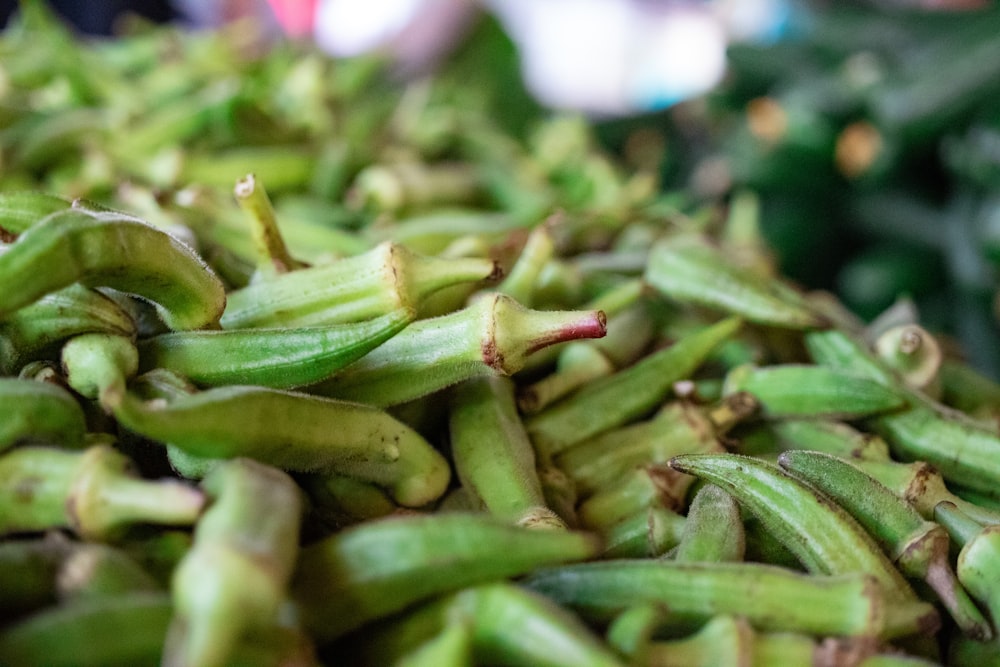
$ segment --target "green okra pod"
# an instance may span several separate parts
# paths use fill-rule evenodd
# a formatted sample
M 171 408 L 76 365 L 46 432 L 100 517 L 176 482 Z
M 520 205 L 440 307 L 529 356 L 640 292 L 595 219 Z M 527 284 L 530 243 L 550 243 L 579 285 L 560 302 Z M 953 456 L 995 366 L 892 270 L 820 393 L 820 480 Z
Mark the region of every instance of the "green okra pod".
M 76 449 L 83 443 L 86 427 L 84 411 L 74 397 L 66 390 L 55 384 L 24 379 L 2 377 L 0 381 L 0 452 L 21 444 L 53 444 Z
M 451 477 L 447 461 L 421 435 L 387 413 L 372 406 L 319 397 L 302 393 L 251 386 L 231 385 L 186 395 L 175 390 L 172 400 L 156 399 L 146 402 L 127 392 L 118 405 L 112 406 L 114 417 L 127 429 L 172 446 L 208 468 L 216 463 L 212 459 L 247 457 L 287 470 L 299 472 L 335 472 L 377 484 L 387 489 L 399 504 L 419 507 L 442 496 Z
M 176 480 L 150 481 L 131 475 L 132 462 L 119 452 L 106 445 L 94 445 L 82 451 L 73 452 L 44 447 L 21 447 L 0 457 L 0 533 L 35 531 L 65 526 L 87 539 L 108 539 L 131 524 L 152 523 L 171 525 L 189 525 L 197 519 L 204 505 L 204 496 L 200 491 Z
M 391 212 L 426 208 L 432 205 L 445 203 L 455 205 L 471 203 L 480 198 L 483 193 L 480 174 L 472 165 L 461 163 L 452 163 L 429 165 L 412 162 L 399 162 L 392 164 L 368 166 L 357 175 L 347 194 L 348 203 L 354 208 L 371 210 L 377 212 Z
M 690 505 L 674 558 L 677 562 L 717 562 L 742 561 L 745 553 L 745 533 L 739 506 L 731 495 L 715 485 L 708 484 L 701 487 L 695 495 Z
M 299 550 L 299 530 L 302 509 L 299 490 L 293 480 L 281 471 L 242 457 L 220 464 L 201 483 L 212 500 L 195 529 L 193 546 L 174 570 L 171 587 L 174 610 L 164 650 L 163 665 L 224 666 L 230 664 L 236 649 L 244 636 L 258 629 L 278 625 L 280 608 L 287 602 L 289 583 Z
M 173 370 L 201 386 L 240 385 L 256 385 L 281 389 L 288 389 L 313 384 L 328 378 L 398 333 L 415 318 L 414 310 L 398 309 L 387 314 L 363 321 L 322 326 L 287 328 L 264 328 L 166 333 L 138 342 L 140 371 L 162 368 Z
M 351 649 L 352 655 L 360 654 L 361 664 L 381 665 L 390 664 L 395 654 L 405 654 L 427 631 L 436 632 L 455 625 L 471 627 L 472 655 L 476 664 L 501 664 L 516 667 L 620 667 L 624 663 L 578 619 L 542 595 L 507 582 L 473 586 L 430 602 L 396 619 L 391 620 L 363 639 L 361 650 Z
M 614 370 L 614 366 L 602 352 L 595 347 L 584 342 L 567 344 L 559 353 L 556 370 L 545 377 L 519 390 L 517 400 L 519 409 L 526 414 L 534 414 L 566 395 L 594 380 L 610 375 Z
M 323 524 L 336 528 L 392 514 L 400 509 L 386 494 L 382 489 L 373 484 L 342 475 L 328 474 L 301 475 L 297 481 L 310 498 L 310 512 L 319 518 Z
M 20 236 L 0 258 L 0 275 L 6 281 L 21 286 L 16 290 L 5 290 L 0 298 L 0 319 L 4 319 L 20 308 L 35 302 L 42 297 L 77 282 L 90 286 L 106 286 L 147 299 L 155 304 L 159 316 L 171 329 L 196 329 L 216 324 L 225 306 L 226 298 L 224 286 L 195 252 L 169 235 L 136 218 L 113 212 L 86 210 L 75 207 L 51 214 Z
M 511 526 L 486 515 L 451 513 L 445 515 L 388 517 L 348 528 L 302 550 L 293 584 L 293 594 L 298 603 L 304 623 L 319 642 L 332 640 L 369 622 L 389 615 L 420 601 L 468 586 L 523 575 L 541 566 L 590 558 L 596 555 L 600 545 L 592 535 L 567 531 L 540 531 Z
M 513 382 L 506 377 L 487 377 L 470 379 L 456 386 L 451 395 L 449 418 L 450 449 L 456 473 L 463 486 L 479 504 L 493 515 L 521 526 L 565 528 L 563 521 L 546 506 L 536 468 L 534 452 L 515 405 Z
M 678 545 L 685 530 L 686 521 L 684 517 L 669 509 L 653 505 L 639 511 L 635 515 L 624 518 L 613 524 L 602 527 L 598 532 L 605 544 L 602 558 L 626 558 L 659 557 Z
M 415 647 L 405 652 L 391 663 L 393 667 L 474 667 L 472 651 L 473 630 L 469 622 L 459 621 L 451 621 L 434 636 Z
M 795 419 L 773 420 L 763 427 L 777 436 L 779 447 L 783 450 L 805 449 L 824 452 L 844 458 L 877 461 L 888 461 L 890 457 L 887 443 L 882 438 L 859 430 L 845 422 L 829 419 Z
M 308 326 L 350 322 L 368 319 L 404 308 L 416 309 L 425 298 L 443 288 L 462 283 L 474 283 L 495 277 L 497 268 L 493 261 L 479 258 L 450 259 L 417 254 L 398 244 L 385 242 L 362 254 L 276 276 L 269 280 L 254 282 L 243 288 L 230 292 L 221 323 L 227 329 L 276 326 Z
M 669 611 L 662 605 L 654 603 L 639 603 L 622 611 L 607 625 L 606 640 L 611 647 L 634 663 L 649 664 L 647 651 L 651 637 L 669 617 Z
M 992 630 L 957 579 L 949 561 L 949 541 L 947 532 L 938 524 L 926 520 L 908 503 L 879 482 L 848 462 L 828 454 L 802 450 L 783 453 L 778 461 L 780 466 L 824 493 L 835 501 L 862 525 L 906 576 L 923 580 L 931 587 L 962 631 L 972 637 L 985 641 L 992 636 Z
M 765 367 L 742 365 L 728 371 L 723 390 L 724 394 L 739 391 L 748 392 L 759 401 L 762 416 L 771 419 L 793 418 L 818 418 L 857 419 L 901 408 L 906 404 L 902 396 L 874 380 L 829 367 L 801 364 L 779 364 Z
M 509 296 L 528 307 L 532 307 L 534 286 L 543 267 L 553 257 L 555 250 L 555 241 L 551 229 L 557 220 L 550 218 L 531 230 L 516 260 L 508 273 L 495 289 Z
M 809 575 L 758 563 L 679 563 L 668 560 L 614 560 L 575 564 L 537 570 L 523 580 L 523 584 L 580 613 L 585 619 L 597 622 L 607 621 L 631 606 L 644 603 L 660 604 L 668 609 L 671 621 L 698 624 L 720 614 L 736 614 L 746 617 L 754 627 L 764 631 L 795 631 L 821 636 L 834 635 L 883 637 L 886 631 L 885 623 L 888 603 L 881 588 L 871 576 L 859 573 L 831 576 Z
M 981 526 L 952 504 L 947 502 L 942 502 L 935 508 L 935 517 L 955 538 L 956 543 L 961 545 L 955 569 L 958 579 L 971 596 L 984 606 L 992 621 L 995 631 L 1000 623 L 1000 539 L 1000 525 Z
M 597 529 L 611 525 L 652 505 L 659 504 L 670 509 L 680 509 L 683 499 L 671 491 L 669 480 L 674 471 L 664 464 L 638 467 L 620 478 L 616 484 L 596 492 L 584 499 L 577 508 L 577 514 L 582 525 L 592 529 Z
M 684 338 L 665 349 L 647 356 L 633 365 L 604 378 L 592 382 L 568 397 L 529 419 L 525 424 L 541 458 L 549 459 L 578 442 L 634 420 L 651 411 L 666 398 L 677 380 L 683 379 L 696 370 L 716 347 L 735 334 L 741 324 L 740 320 L 730 317 Z
M 75 336 L 64 344 L 61 351 L 61 359 L 67 384 L 85 398 L 97 398 L 105 406 L 116 403 L 125 390 L 125 382 L 137 373 L 139 364 L 138 352 L 132 338 L 117 335 L 100 333 L 90 333 Z
M 312 389 L 320 394 L 382 406 L 396 405 L 427 395 L 473 377 L 511 375 L 522 368 L 530 354 L 549 345 L 582 338 L 599 338 L 605 334 L 605 317 L 601 311 L 545 311 L 528 309 L 503 294 L 487 294 L 464 309 L 446 315 L 417 321 L 337 375 Z
M 704 239 L 696 236 L 682 235 L 667 238 L 652 246 L 644 275 L 646 281 L 666 296 L 677 301 L 711 307 L 759 324 L 798 329 L 820 328 L 826 325 L 826 318 L 808 304 L 803 295 L 790 286 L 774 278 L 764 278 L 753 272 L 735 265 L 727 256 Z
M 776 465 L 748 457 L 730 454 L 678 455 L 669 464 L 679 471 L 699 477 L 729 492 L 792 552 L 810 572 L 833 575 L 854 572 L 864 572 L 874 577 L 884 589 L 887 598 L 898 603 L 887 617 L 886 628 L 891 635 L 906 635 L 935 630 L 939 622 L 936 611 L 931 605 L 919 602 L 915 593 L 863 527 L 845 511 L 811 486 L 785 473 Z
M 32 190 L 19 190 L 0 193 L 0 228 L 15 236 L 27 230 L 50 214 L 70 208 L 71 202 L 51 194 Z

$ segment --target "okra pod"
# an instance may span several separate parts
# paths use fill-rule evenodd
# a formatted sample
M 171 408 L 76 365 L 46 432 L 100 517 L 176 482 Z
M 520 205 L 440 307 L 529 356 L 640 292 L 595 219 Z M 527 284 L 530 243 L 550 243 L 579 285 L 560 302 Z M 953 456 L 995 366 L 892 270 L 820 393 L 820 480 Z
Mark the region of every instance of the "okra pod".
M 0 452 L 21 444 L 54 444 L 73 449 L 83 444 L 86 427 L 84 411 L 71 394 L 56 384 L 31 380 L 0 377 Z
M 679 544 L 685 529 L 686 521 L 684 517 L 669 509 L 653 505 L 639 511 L 635 515 L 624 518 L 613 524 L 602 527 L 598 532 L 606 546 L 601 555 L 604 558 L 655 558 L 661 556 Z
M 745 534 L 739 506 L 731 495 L 715 485 L 708 484 L 701 487 L 695 495 L 690 505 L 674 558 L 677 562 L 735 562 L 742 561 L 745 553 Z
M 983 527 L 978 525 L 950 503 L 944 502 L 936 507 L 935 518 L 949 530 L 956 538 L 956 542 L 961 545 L 955 569 L 958 579 L 969 594 L 985 607 L 996 630 L 1000 621 L 1000 587 L 1000 571 L 997 564 L 1000 560 L 1000 526 L 992 525 Z

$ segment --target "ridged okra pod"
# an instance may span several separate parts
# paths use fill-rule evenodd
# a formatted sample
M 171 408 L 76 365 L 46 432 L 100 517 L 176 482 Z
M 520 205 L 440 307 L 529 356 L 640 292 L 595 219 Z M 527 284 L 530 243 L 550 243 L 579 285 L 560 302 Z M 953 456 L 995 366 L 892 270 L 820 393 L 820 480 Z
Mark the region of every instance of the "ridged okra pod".
M 525 527 L 566 527 L 561 519 L 546 506 L 536 468 L 534 452 L 515 405 L 513 381 L 498 376 L 471 379 L 456 386 L 451 395 L 449 414 L 449 444 L 456 473 L 464 488 L 490 513 L 500 518 Z
M 659 557 L 666 553 L 680 542 L 686 522 L 684 517 L 671 510 L 661 506 L 652 505 L 609 525 L 603 526 L 597 531 L 605 544 L 602 558 L 626 558 Z
M 109 539 L 130 525 L 144 523 L 172 525 L 190 525 L 197 519 L 204 505 L 204 495 L 196 489 L 176 480 L 151 481 L 136 477 L 131 473 L 132 462 L 119 452 L 106 445 L 94 445 L 83 451 L 66 451 L 44 447 L 21 447 L 0 456 L 0 534 L 67 527 L 87 539 Z
M 581 525 L 595 530 L 610 525 L 656 503 L 670 509 L 680 510 L 686 499 L 673 492 L 670 483 L 671 478 L 680 475 L 665 465 L 651 465 L 634 469 L 616 483 L 589 496 L 578 505 L 577 512 Z M 683 491 L 688 488 L 683 484 Z
M 949 540 L 947 532 L 940 525 L 922 518 L 912 506 L 879 482 L 848 462 L 828 454 L 806 451 L 793 451 L 782 454 L 778 461 L 780 466 L 829 496 L 861 524 L 906 576 L 923 580 L 931 587 L 962 631 L 972 637 L 982 640 L 991 638 L 992 630 L 957 579 L 949 561 Z
M 240 385 L 257 385 L 281 389 L 300 387 L 325 380 L 398 333 L 415 318 L 414 310 L 400 309 L 365 321 L 309 327 L 264 328 L 166 333 L 138 342 L 140 371 L 162 368 L 173 370 L 201 386 Z
M 698 368 L 714 349 L 735 334 L 741 325 L 740 320 L 732 318 L 723 320 L 684 338 L 665 349 L 646 356 L 635 364 L 589 384 L 528 420 L 526 426 L 540 456 L 547 460 L 576 443 L 632 421 L 651 411 L 669 395 L 674 382 L 685 378 Z
M 454 513 L 431 516 L 410 516 L 388 517 L 349 528 L 302 549 L 293 584 L 293 594 L 299 606 L 304 624 L 319 642 L 332 640 L 377 619 L 386 617 L 415 603 L 471 585 L 524 575 L 542 566 L 591 558 L 597 554 L 600 545 L 592 535 L 567 531 L 533 530 L 512 526 L 487 515 Z
M 466 626 L 471 628 L 472 656 L 476 664 L 501 664 L 517 667 L 614 667 L 624 664 L 596 635 L 577 618 L 542 595 L 507 582 L 474 586 L 432 601 L 387 622 L 360 637 L 360 646 L 345 647 L 355 661 L 367 665 L 399 664 L 393 660 L 407 653 L 429 633 L 438 633 L 449 627 Z
M 335 400 L 294 392 L 260 387 L 232 385 L 172 398 L 144 401 L 128 392 L 112 410 L 119 423 L 129 430 L 177 448 L 207 469 L 216 463 L 210 460 L 247 457 L 294 472 L 329 472 L 356 477 L 385 487 L 400 504 L 419 507 L 442 496 L 451 477 L 447 461 L 419 433 L 385 412 L 369 405 Z
M 86 427 L 84 412 L 77 400 L 66 390 L 55 384 L 31 380 L 5 377 L 0 379 L 0 452 L 21 444 L 52 444 L 70 448 L 77 448 L 83 443 Z
M 365 320 L 403 308 L 417 309 L 424 299 L 442 288 L 457 284 L 482 281 L 495 276 L 496 267 L 493 261 L 479 258 L 449 259 L 417 254 L 398 244 L 385 242 L 362 254 L 282 274 L 267 280 L 254 282 L 228 294 L 228 302 L 221 321 L 223 328 L 313 326 Z
M 935 630 L 940 622 L 932 605 L 920 602 L 907 582 L 883 553 L 878 545 L 849 514 L 811 486 L 785 473 L 776 465 L 743 456 L 729 454 L 676 456 L 669 464 L 676 469 L 701 478 L 729 492 L 799 559 L 808 571 L 828 575 L 861 572 L 872 575 L 884 590 L 888 600 L 895 602 L 885 622 L 889 635 L 899 636 Z
M 215 325 L 222 314 L 226 301 L 224 286 L 201 258 L 191 249 L 171 236 L 138 219 L 119 213 L 72 208 L 52 214 L 29 229 L 0 256 L 0 275 L 7 283 L 20 285 L 17 290 L 5 290 L 0 297 L 0 319 L 4 319 L 17 310 L 76 282 L 89 286 L 105 286 L 136 295 L 152 302 L 163 321 L 172 329 L 195 329 Z
M 719 614 L 733 614 L 745 617 L 761 631 L 790 631 L 822 636 L 832 635 L 884 637 L 888 603 L 881 588 L 872 577 L 859 573 L 831 576 L 809 575 L 774 566 L 755 563 L 679 563 L 668 560 L 639 559 L 592 562 L 536 570 L 522 582 L 525 586 L 577 611 L 586 619 L 598 622 L 607 621 L 627 608 L 642 603 L 661 604 L 668 608 L 671 621 L 699 624 Z
M 777 436 L 779 450 L 807 449 L 814 451 L 821 451 L 844 458 L 877 461 L 888 461 L 890 457 L 887 443 L 881 437 L 861 431 L 845 422 L 829 419 L 812 419 L 802 418 L 769 421 L 763 428 Z
M 164 650 L 163 665 L 224 666 L 230 664 L 236 648 L 247 634 L 279 624 L 279 611 L 288 598 L 288 586 L 299 550 L 299 532 L 302 508 L 299 489 L 289 476 L 278 470 L 241 457 L 225 462 L 213 470 L 201 483 L 212 501 L 195 527 L 194 544 L 175 569 L 171 584 L 174 611 Z
M 605 319 L 602 311 L 545 311 L 528 309 L 503 294 L 487 294 L 467 307 L 446 315 L 419 320 L 334 377 L 314 388 L 316 393 L 382 406 L 396 405 L 421 397 L 473 377 L 512 374 L 523 368 L 529 355 L 538 350 L 559 342 L 584 338 L 599 338 L 605 334 Z
M 674 558 L 677 562 L 742 562 L 745 552 L 745 533 L 739 506 L 732 496 L 720 488 L 712 484 L 706 484 L 699 489 L 692 500 Z

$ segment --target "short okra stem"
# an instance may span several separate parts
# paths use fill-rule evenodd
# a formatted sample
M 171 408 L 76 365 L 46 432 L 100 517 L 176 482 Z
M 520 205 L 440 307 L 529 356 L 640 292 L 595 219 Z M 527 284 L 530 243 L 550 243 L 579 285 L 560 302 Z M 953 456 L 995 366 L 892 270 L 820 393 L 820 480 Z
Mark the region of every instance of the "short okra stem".
M 534 285 L 543 267 L 553 256 L 555 249 L 555 243 L 551 231 L 551 227 L 556 221 L 551 218 L 537 226 L 531 231 L 513 266 L 501 283 L 496 286 L 497 291 L 508 295 L 526 306 L 531 307 Z
M 110 405 L 118 402 L 125 389 L 125 382 L 137 373 L 139 365 L 139 354 L 134 342 L 130 337 L 95 333 L 76 336 L 67 342 L 62 348 L 61 357 L 68 384 L 84 397 L 99 399 L 103 405 Z
M 0 527 L 2 533 L 34 531 L 63 526 L 69 527 L 87 539 L 108 539 L 132 523 L 153 523 L 172 525 L 189 525 L 197 519 L 204 505 L 204 496 L 196 489 L 174 480 L 148 481 L 134 477 L 131 472 L 131 462 L 122 454 L 105 445 L 95 445 L 79 453 L 39 447 L 23 447 L 0 457 L 0 504 L 7 509 L 0 513 L 4 520 Z
M 280 274 L 298 268 L 299 264 L 291 256 L 279 230 L 274 210 L 266 191 L 255 175 L 251 173 L 238 180 L 234 188 L 234 195 L 240 207 L 247 216 L 258 257 L 258 267 L 266 274 Z
M 604 336 L 606 319 L 601 311 L 546 311 L 527 309 L 506 295 L 490 294 L 463 309 L 447 315 L 417 321 L 316 389 L 318 393 L 381 406 L 395 405 L 435 392 L 469 378 L 494 375 L 510 375 L 523 368 L 530 354 L 549 345 L 564 341 Z

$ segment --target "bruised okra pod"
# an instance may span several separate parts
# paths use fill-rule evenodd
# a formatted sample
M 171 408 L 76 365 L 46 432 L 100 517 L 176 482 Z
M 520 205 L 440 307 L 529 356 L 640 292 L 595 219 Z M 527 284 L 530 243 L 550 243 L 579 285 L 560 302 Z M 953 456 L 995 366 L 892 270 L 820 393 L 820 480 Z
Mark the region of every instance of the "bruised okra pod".
M 307 627 L 319 642 L 332 640 L 371 621 L 385 617 L 414 603 L 471 585 L 526 574 L 541 566 L 586 559 L 596 555 L 600 545 L 592 535 L 567 531 L 533 530 L 512 526 L 487 515 L 451 513 L 433 516 L 408 516 L 388 517 L 348 528 L 302 550 L 293 584 L 293 593 Z
M 445 388 L 468 378 L 495 375 L 510 375 L 523 368 L 528 355 L 547 346 L 564 341 L 604 336 L 606 319 L 601 311 L 546 311 L 527 309 L 503 294 L 488 294 L 463 309 L 447 315 L 417 321 L 334 377 L 314 388 L 316 393 L 385 407 L 403 403 Z
M 201 484 L 213 500 L 196 525 L 193 546 L 177 566 L 171 584 L 174 612 L 164 649 L 163 665 L 223 666 L 230 664 L 235 648 L 248 633 L 279 624 L 279 611 L 288 598 L 288 585 L 298 553 L 301 516 L 300 491 L 294 482 L 283 472 L 248 459 L 236 459 L 217 466 Z
M 69 392 L 52 383 L 16 378 L 0 378 L 0 452 L 17 445 L 30 443 L 53 444 L 76 449 L 83 443 L 86 429 L 85 416 L 82 408 Z
M 430 602 L 396 619 L 391 620 L 363 638 L 361 648 L 351 645 L 352 662 L 360 656 L 361 664 L 382 665 L 391 664 L 395 655 L 404 654 L 427 633 L 456 625 L 466 625 L 472 629 L 472 653 L 476 664 L 492 663 L 520 667 L 622 667 L 623 663 L 592 631 L 566 610 L 541 595 L 509 583 L 503 582 L 475 586 Z
M 286 328 L 264 328 L 212 331 L 174 332 L 159 335 L 139 342 L 140 371 L 165 368 L 175 371 L 201 386 L 215 386 L 236 384 L 265 386 L 280 389 L 300 387 L 324 380 L 363 356 L 399 332 L 415 318 L 414 310 L 401 309 L 366 321 L 310 327 Z
M 731 495 L 715 485 L 708 484 L 701 487 L 695 495 L 690 505 L 682 534 L 673 559 L 679 562 L 715 562 L 742 561 L 745 553 L 745 533 L 739 506 Z
M 159 315 L 171 329 L 196 329 L 216 324 L 225 306 L 226 298 L 224 286 L 195 252 L 169 235 L 142 221 L 119 213 L 72 208 L 52 214 L 21 235 L 0 257 L 0 274 L 7 283 L 19 285 L 18 289 L 4 290 L 0 297 L 0 319 L 4 319 L 20 308 L 33 303 L 44 296 L 78 282 L 88 286 L 106 286 L 147 299 L 155 305 Z
M 220 459 L 248 457 L 280 468 L 298 472 L 334 472 L 377 484 L 387 489 L 399 504 L 418 507 L 437 499 L 446 489 L 451 474 L 446 460 L 419 433 L 383 411 L 368 405 L 334 400 L 291 391 L 234 385 L 188 394 L 172 389 L 174 398 L 143 401 L 128 391 L 112 411 L 119 423 L 131 431 L 171 445 L 189 457 L 189 466 L 210 468 Z
M 491 260 L 475 258 L 453 259 L 419 255 L 398 244 L 386 242 L 360 255 L 279 275 L 230 292 L 221 323 L 224 328 L 313 326 L 365 320 L 404 308 L 417 309 L 426 297 L 450 285 L 486 280 L 496 275 L 496 264 Z
M 176 480 L 151 481 L 138 478 L 131 474 L 132 461 L 107 445 L 95 445 L 81 452 L 71 452 L 42 447 L 22 447 L 4 454 L 0 459 L 0 534 L 39 530 L 65 526 L 87 539 L 109 539 L 131 524 L 148 523 L 171 525 L 190 525 L 197 519 L 204 505 L 204 496 L 200 491 Z
M 719 322 L 686 337 L 665 349 L 647 356 L 633 365 L 604 378 L 592 382 L 565 399 L 532 417 L 526 424 L 529 433 L 541 458 L 548 460 L 578 442 L 627 423 L 649 412 L 667 397 L 676 381 L 685 378 L 697 368 L 717 346 L 734 335 L 741 325 L 739 319 L 731 318 Z
M 935 630 L 940 620 L 930 604 L 920 602 L 910 586 L 864 529 L 845 511 L 809 485 L 785 473 L 775 465 L 748 457 L 729 454 L 678 455 L 669 464 L 678 470 L 701 478 L 726 490 L 792 551 L 809 572 L 828 574 L 863 572 L 872 575 L 884 590 L 888 600 L 894 602 L 887 613 L 886 630 L 889 636 L 902 636 Z
M 912 506 L 876 480 L 848 462 L 828 454 L 806 451 L 793 451 L 782 454 L 778 461 L 780 466 L 824 493 L 835 501 L 862 525 L 906 576 L 924 580 L 933 590 L 963 633 L 984 641 L 992 636 L 991 628 L 956 578 L 949 560 L 949 540 L 947 532 L 937 523 L 923 519 Z
M 534 452 L 515 405 L 513 383 L 508 378 L 486 377 L 472 379 L 456 386 L 451 396 L 449 416 L 450 447 L 456 472 L 461 483 L 478 502 L 493 515 L 521 526 L 536 528 L 565 528 L 563 521 L 546 505 L 536 470 Z

